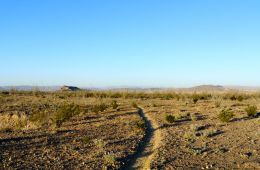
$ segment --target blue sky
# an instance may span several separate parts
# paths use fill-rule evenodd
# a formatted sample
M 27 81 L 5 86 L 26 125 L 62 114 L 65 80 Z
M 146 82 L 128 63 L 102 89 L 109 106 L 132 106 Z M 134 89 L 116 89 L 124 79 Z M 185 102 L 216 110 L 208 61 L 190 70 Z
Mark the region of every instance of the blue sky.
M 101 86 L 182 87 L 204 84 L 239 85 L 259 86 L 260 60 L 260 0 L 109 0 L 7 0 L 0 0 L 0 85 L 54 85 Z

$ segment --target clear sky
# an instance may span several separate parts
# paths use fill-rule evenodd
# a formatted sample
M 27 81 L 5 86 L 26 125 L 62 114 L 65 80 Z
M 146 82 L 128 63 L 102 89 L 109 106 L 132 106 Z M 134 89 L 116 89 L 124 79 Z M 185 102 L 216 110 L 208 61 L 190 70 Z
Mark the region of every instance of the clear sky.
M 254 0 L 0 0 L 0 85 L 59 85 L 94 86 L 120 86 L 179 87 L 203 84 L 240 85 L 260 86 L 260 0 Z

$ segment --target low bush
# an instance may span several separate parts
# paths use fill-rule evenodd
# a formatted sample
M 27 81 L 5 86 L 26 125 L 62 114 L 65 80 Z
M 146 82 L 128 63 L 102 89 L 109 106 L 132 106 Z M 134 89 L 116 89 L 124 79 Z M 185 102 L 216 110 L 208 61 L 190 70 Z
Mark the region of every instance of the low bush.
M 108 107 L 106 104 L 102 103 L 101 104 L 93 106 L 91 110 L 95 113 L 97 113 L 105 111 Z
M 176 120 L 175 116 L 171 115 L 167 115 L 166 114 L 165 119 L 168 123 L 174 123 Z
M 233 112 L 232 112 L 229 110 L 222 110 L 218 116 L 219 119 L 223 122 L 229 122 L 234 116 Z
M 113 109 L 117 109 L 119 105 L 118 106 L 117 101 L 113 100 L 111 103 L 111 105 Z
M 248 117 L 256 117 L 257 115 L 257 108 L 254 104 L 254 106 L 248 106 L 245 110 L 247 113 Z
M 195 114 L 191 114 L 190 117 L 192 121 L 197 121 L 198 119 L 198 118 Z
M 64 105 L 58 109 L 56 113 L 54 114 L 52 119 L 56 126 L 56 127 L 60 127 L 62 124 L 63 123 L 68 120 L 75 115 L 79 114 L 80 112 L 80 107 L 77 105 L 71 104 L 68 104 Z
M 145 125 L 144 121 L 138 121 L 136 124 L 136 128 L 143 130 L 145 129 Z
M 88 136 L 84 136 L 82 139 L 82 140 L 84 144 L 88 144 L 91 140 Z
M 199 100 L 200 99 L 196 96 L 193 96 L 192 99 L 194 104 L 196 104 Z
M 134 102 L 132 102 L 132 107 L 137 108 L 138 108 L 138 105 Z

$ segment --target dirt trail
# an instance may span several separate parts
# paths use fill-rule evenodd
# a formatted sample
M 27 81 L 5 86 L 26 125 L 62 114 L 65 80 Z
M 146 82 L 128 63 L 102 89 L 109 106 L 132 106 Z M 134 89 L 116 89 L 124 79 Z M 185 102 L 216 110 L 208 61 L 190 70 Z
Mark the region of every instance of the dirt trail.
M 160 144 L 161 140 L 161 134 L 160 130 L 156 129 L 158 128 L 158 126 L 155 121 L 149 114 L 145 114 L 142 109 L 139 109 L 139 114 L 142 118 L 144 121 L 146 125 L 146 135 L 142 144 L 136 155 L 134 156 L 133 161 L 132 161 L 130 166 L 125 169 L 127 169 L 131 170 L 134 169 L 149 170 L 151 162 Z

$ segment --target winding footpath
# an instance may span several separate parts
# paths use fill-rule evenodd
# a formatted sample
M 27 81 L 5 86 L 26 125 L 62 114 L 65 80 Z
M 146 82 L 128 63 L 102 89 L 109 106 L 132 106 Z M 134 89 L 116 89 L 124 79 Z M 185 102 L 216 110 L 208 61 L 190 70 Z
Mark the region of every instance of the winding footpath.
M 161 141 L 161 134 L 160 130 L 157 129 L 158 127 L 155 120 L 148 114 L 145 114 L 141 108 L 139 108 L 138 113 L 145 123 L 146 127 L 146 134 L 139 149 L 133 158 L 130 165 L 126 169 L 130 170 L 134 169 L 143 170 L 147 170 L 151 169 L 150 166 L 152 161 L 155 154 L 156 153 Z

